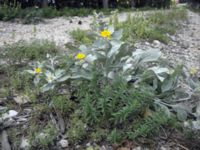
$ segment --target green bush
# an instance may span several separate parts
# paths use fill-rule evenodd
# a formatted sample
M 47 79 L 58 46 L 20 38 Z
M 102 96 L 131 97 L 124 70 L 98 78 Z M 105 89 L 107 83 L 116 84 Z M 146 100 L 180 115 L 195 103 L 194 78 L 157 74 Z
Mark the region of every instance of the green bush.
M 80 44 L 91 44 L 94 39 L 91 38 L 93 37 L 89 37 L 88 32 L 80 29 L 75 29 L 77 30 L 72 30 L 74 31 L 70 32 L 70 34 L 75 41 L 75 43 Z
M 46 58 L 46 55 L 49 54 L 55 54 L 58 52 L 58 48 L 54 42 L 47 41 L 43 40 L 45 41 L 33 40 L 35 41 L 27 42 L 23 41 L 13 44 L 7 44 L 5 47 L 3 52 L 4 52 L 3 57 L 7 58 L 8 59 L 12 62 L 18 62 L 34 60 L 40 60 Z
M 144 15 L 143 14 L 134 16 L 132 18 L 130 14 L 129 14 L 126 21 L 122 23 L 118 22 L 116 14 L 112 17 L 110 22 L 114 24 L 116 28 L 122 28 L 124 31 L 123 39 L 126 40 L 133 42 L 136 40 L 141 39 L 148 39 L 152 41 L 154 40 L 158 40 L 164 43 L 168 43 L 169 42 L 169 38 L 167 37 L 166 33 L 173 34 L 175 33 L 180 24 L 179 22 L 187 19 L 187 10 L 183 8 L 175 8 L 169 11 L 159 11 L 149 15 L 150 16 L 144 17 Z
M 11 20 L 15 18 L 17 18 L 21 11 L 21 9 L 19 5 L 18 4 L 15 8 L 14 6 L 12 7 L 8 6 L 3 4 L 4 5 L 0 5 L 0 20 L 6 21 Z

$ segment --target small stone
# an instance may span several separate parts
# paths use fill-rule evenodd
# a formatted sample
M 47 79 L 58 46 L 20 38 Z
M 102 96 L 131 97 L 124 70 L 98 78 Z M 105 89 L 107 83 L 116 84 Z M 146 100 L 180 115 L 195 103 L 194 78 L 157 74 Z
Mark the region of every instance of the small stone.
M 142 149 L 139 145 L 138 147 L 131 149 L 134 150 L 142 150 Z
M 27 139 L 23 137 L 22 136 L 20 147 L 20 149 L 27 150 L 28 150 L 29 146 L 29 144 L 28 139 Z
M 23 104 L 25 104 L 29 102 L 30 100 L 28 96 L 24 95 L 21 95 L 14 97 L 15 102 L 20 105 Z
M 9 117 L 14 117 L 19 113 L 17 111 L 13 110 L 9 110 Z
M 170 39 L 175 42 L 177 41 L 176 37 L 174 36 L 170 36 Z
M 87 143 L 86 146 L 89 147 L 91 146 L 91 143 Z
M 38 139 L 45 139 L 48 135 L 45 133 L 41 133 L 38 135 Z
M 0 119 L 4 119 L 3 120 L 14 117 L 18 115 L 18 112 L 14 110 L 9 110 L 9 112 L 3 114 L 1 118 Z
M 63 139 L 59 141 L 60 146 L 63 148 L 65 148 L 69 146 L 69 144 L 68 140 Z
M 161 149 L 162 150 L 167 150 L 169 149 L 162 146 Z
M 81 146 L 80 145 L 76 145 L 76 149 L 79 149 Z
M 160 41 L 156 40 L 154 40 L 153 43 L 155 45 L 160 45 L 161 44 Z
M 151 44 L 149 42 L 145 42 L 145 45 L 149 46 Z
M 185 41 L 182 43 L 182 48 L 186 48 L 185 49 L 189 48 L 190 45 L 189 42 Z

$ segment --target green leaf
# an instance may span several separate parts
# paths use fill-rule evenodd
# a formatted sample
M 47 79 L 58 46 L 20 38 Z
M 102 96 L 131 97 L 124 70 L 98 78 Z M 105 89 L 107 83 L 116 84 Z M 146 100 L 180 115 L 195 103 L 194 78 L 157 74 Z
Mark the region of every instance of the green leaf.
M 163 93 L 171 90 L 172 88 L 173 90 L 173 83 L 174 83 L 172 78 L 166 78 L 162 84 L 161 89 Z
M 177 113 L 177 118 L 181 121 L 185 121 L 186 120 L 188 115 L 187 116 L 187 111 L 180 107 L 173 107 L 173 108 Z
M 88 50 L 88 48 L 84 45 L 80 45 L 79 50 L 83 52 L 89 51 Z
M 178 109 L 177 112 L 177 116 L 180 121 L 185 121 L 187 118 L 187 112 L 184 110 Z
M 140 62 L 144 63 L 158 61 L 158 60 L 161 56 L 161 53 L 159 49 L 150 49 L 146 51 L 139 49 L 138 49 L 134 52 L 133 53 L 133 57 L 134 57 L 139 60 L 140 60 Z
M 27 72 L 34 75 L 35 73 L 35 71 L 31 70 L 26 70 L 26 72 Z
M 97 60 L 97 57 L 95 55 L 89 54 L 88 56 L 87 54 L 86 60 L 87 62 L 92 63 L 96 60 Z
M 45 86 L 44 84 L 42 88 L 41 86 L 41 92 L 43 92 L 43 93 L 48 91 L 54 89 L 55 85 L 53 84 L 45 84 Z
M 37 85 L 40 81 L 40 76 L 38 75 L 36 76 L 35 76 L 34 80 L 34 84 Z
M 106 49 L 108 47 L 108 43 L 103 39 L 99 39 L 95 41 L 94 42 L 92 46 L 93 48 L 100 49 Z
M 58 78 L 62 77 L 64 75 L 65 71 L 66 70 L 58 69 L 55 71 L 55 77 Z
M 111 24 L 108 28 L 108 31 L 112 32 L 110 33 L 113 34 L 114 30 L 114 28 Z
M 67 75 L 66 75 L 62 77 L 58 79 L 57 78 L 57 82 L 63 82 L 71 78 L 71 76 Z
M 112 35 L 112 39 L 119 40 L 122 38 L 123 34 L 123 30 L 121 29 L 117 31 L 115 31 Z
M 114 57 L 117 53 L 118 55 L 119 49 L 123 43 L 123 42 L 115 40 L 116 41 L 112 41 L 110 42 L 112 46 L 112 47 L 108 53 L 108 57 L 111 58 L 109 57 Z
M 149 68 L 149 70 L 152 70 L 160 81 L 163 82 L 165 80 L 165 76 L 163 75 L 169 74 L 169 69 L 164 67 L 154 66 L 156 67 Z

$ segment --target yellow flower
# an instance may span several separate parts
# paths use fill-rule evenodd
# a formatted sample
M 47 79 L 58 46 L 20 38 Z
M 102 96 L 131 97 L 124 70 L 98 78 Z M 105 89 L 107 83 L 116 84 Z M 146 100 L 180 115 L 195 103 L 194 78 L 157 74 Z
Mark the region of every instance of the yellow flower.
M 39 68 L 35 68 L 35 73 L 37 74 L 41 74 L 42 73 L 42 69 L 38 67 Z
M 81 59 L 85 59 L 86 55 L 83 53 L 79 53 L 76 55 L 76 59 L 83 60 Z
M 197 68 L 193 67 L 190 69 L 190 74 L 193 75 L 194 75 L 198 72 Z
M 111 32 L 108 30 L 103 30 L 101 33 L 101 35 L 102 37 L 110 39 L 111 37 Z

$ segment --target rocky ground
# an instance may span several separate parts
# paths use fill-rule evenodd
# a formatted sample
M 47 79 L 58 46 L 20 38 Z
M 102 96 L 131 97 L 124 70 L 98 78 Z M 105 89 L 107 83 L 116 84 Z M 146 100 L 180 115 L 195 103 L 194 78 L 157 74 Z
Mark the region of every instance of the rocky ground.
M 169 60 L 172 60 L 169 62 L 172 62 L 176 64 L 184 64 L 189 67 L 193 67 L 200 68 L 200 15 L 196 13 L 189 11 L 188 12 L 188 19 L 186 22 L 182 23 L 183 26 L 178 30 L 176 34 L 172 36 L 170 34 L 169 36 L 171 40 L 169 44 L 164 44 L 158 41 L 153 41 L 152 43 L 146 42 L 136 43 L 136 47 L 144 49 L 148 49 L 149 47 L 162 49 L 161 50 Z

